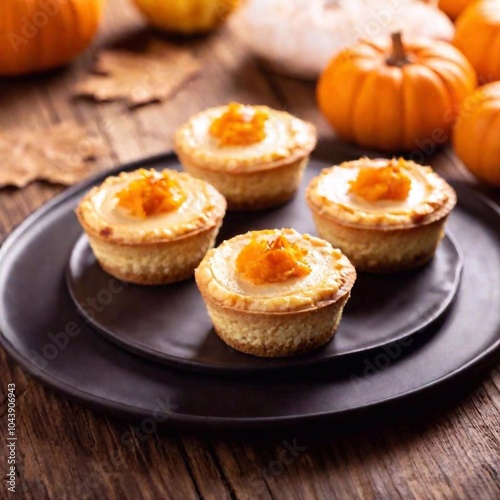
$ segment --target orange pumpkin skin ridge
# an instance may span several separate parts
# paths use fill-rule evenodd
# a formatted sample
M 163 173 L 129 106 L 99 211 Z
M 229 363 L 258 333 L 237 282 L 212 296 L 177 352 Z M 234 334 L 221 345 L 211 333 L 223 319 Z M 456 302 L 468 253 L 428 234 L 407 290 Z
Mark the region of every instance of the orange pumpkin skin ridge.
M 442 138 L 449 135 L 461 102 L 476 88 L 477 80 L 473 67 L 458 50 L 444 42 L 416 40 L 403 45 L 411 62 L 400 67 L 389 65 L 387 61 L 391 53 L 391 45 L 388 40 L 384 42 L 362 42 L 346 49 L 331 61 L 319 80 L 317 91 L 317 98 L 320 109 L 341 138 L 363 146 L 389 152 L 418 150 L 420 141 L 430 140 L 438 130 Z
M 451 19 L 455 19 L 471 4 L 477 0 L 439 0 L 439 8 L 447 14 Z
M 457 48 L 463 52 L 477 72 L 480 84 L 500 80 L 500 2 L 496 0 L 481 0 L 468 7 L 458 18 L 456 24 L 456 32 L 453 43 Z
M 105 0 L 22 0 L 3 0 L 0 21 L 0 76 L 17 76 L 52 69 L 66 64 L 86 49 L 95 35 L 102 13 Z
M 472 173 L 482 180 L 492 185 L 500 188 L 500 82 L 495 82 L 480 88 L 464 102 L 461 108 L 459 118 L 454 129 L 453 140 L 455 150 L 457 155 Z

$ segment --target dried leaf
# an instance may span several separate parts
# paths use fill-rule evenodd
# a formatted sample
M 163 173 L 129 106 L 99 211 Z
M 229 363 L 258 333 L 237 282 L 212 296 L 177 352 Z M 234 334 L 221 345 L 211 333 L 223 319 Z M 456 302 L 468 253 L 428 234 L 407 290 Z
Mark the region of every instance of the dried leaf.
M 0 134 L 0 187 L 9 185 L 22 187 L 34 180 L 40 179 L 57 184 L 70 185 L 79 181 L 88 176 L 92 169 L 86 160 L 93 159 L 106 150 L 100 138 L 88 135 L 86 131 L 74 123 L 64 122 L 45 129 L 31 130 L 20 129 L 15 131 Z
M 99 101 L 125 100 L 129 107 L 133 107 L 155 101 L 165 100 L 173 96 L 182 86 L 199 72 L 201 66 L 189 49 L 181 48 L 175 45 L 155 40 L 151 42 L 145 52 L 134 52 L 123 50 L 105 50 L 100 53 L 94 72 L 99 74 L 90 76 L 76 87 L 76 94 L 90 96 Z

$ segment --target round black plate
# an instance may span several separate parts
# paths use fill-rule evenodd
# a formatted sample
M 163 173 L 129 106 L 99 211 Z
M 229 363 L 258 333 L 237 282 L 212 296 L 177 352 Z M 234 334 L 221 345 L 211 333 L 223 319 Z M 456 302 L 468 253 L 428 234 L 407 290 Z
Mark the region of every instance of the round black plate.
M 464 263 L 461 285 L 452 306 L 432 332 L 360 356 L 345 363 L 330 363 L 320 370 L 310 368 L 274 377 L 248 373 L 245 377 L 223 377 L 175 369 L 135 355 L 106 340 L 83 321 L 69 296 L 65 280 L 66 267 L 75 243 L 82 232 L 72 212 L 84 192 L 94 183 L 102 182 L 102 176 L 67 191 L 27 219 L 9 238 L 0 252 L 0 343 L 25 369 L 59 391 L 99 408 L 130 415 L 168 417 L 167 423 L 207 427 L 251 427 L 303 422 L 324 417 L 345 416 L 353 412 L 418 394 L 428 389 L 456 381 L 457 377 L 496 359 L 500 345 L 500 273 L 499 233 L 500 217 L 499 210 L 461 184 L 456 186 L 460 202 L 450 218 L 449 227 L 457 239 L 463 253 Z M 133 165 L 129 168 L 157 166 L 166 163 L 170 157 L 159 157 Z M 324 165 L 314 162 L 310 168 L 317 169 Z
M 196 285 L 193 279 L 174 285 L 147 287 L 122 284 L 112 278 L 101 269 L 95 259 L 86 237 L 82 236 L 75 245 L 68 269 L 67 280 L 70 293 L 81 314 L 99 332 L 118 344 L 132 351 L 161 362 L 183 368 L 224 373 L 236 371 L 257 371 L 296 368 L 329 361 L 406 339 L 424 330 L 444 313 L 457 291 L 462 266 L 459 251 L 452 238 L 448 236 L 443 240 L 433 261 L 428 265 L 418 270 L 390 275 L 359 274 L 339 328 L 333 340 L 322 348 L 301 356 L 285 358 L 262 358 L 243 354 L 227 346 L 215 333 Z M 269 228 L 293 226 L 292 221 L 286 218 L 286 211 L 281 210 L 282 218 L 277 222 L 273 213 L 268 212 Z M 304 206 L 294 211 L 309 218 L 303 196 L 298 196 L 290 207 L 300 204 Z M 251 221 L 251 215 L 246 220 Z

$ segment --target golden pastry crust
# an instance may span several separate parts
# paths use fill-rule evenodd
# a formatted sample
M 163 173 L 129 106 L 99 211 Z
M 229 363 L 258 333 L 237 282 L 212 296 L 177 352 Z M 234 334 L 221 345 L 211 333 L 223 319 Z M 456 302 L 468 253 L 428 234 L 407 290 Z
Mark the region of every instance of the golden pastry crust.
M 144 285 L 168 284 L 193 277 L 194 271 L 209 249 L 213 247 L 221 222 L 217 226 L 208 228 L 167 242 L 137 245 L 130 245 L 113 243 L 88 234 L 89 241 L 94 253 L 102 268 L 109 274 L 123 281 Z
M 325 219 L 330 219 L 335 222 L 354 227 L 372 227 L 381 230 L 399 229 L 420 226 L 424 224 L 428 224 L 447 216 L 456 204 L 456 195 L 452 187 L 429 167 L 420 166 L 410 161 L 399 164 L 412 179 L 412 188 L 409 199 L 405 201 L 383 202 L 368 202 L 348 193 L 349 182 L 354 179 L 361 168 L 368 167 L 382 167 L 394 163 L 398 164 L 397 160 L 376 159 L 372 160 L 364 158 L 356 161 L 347 162 L 323 170 L 320 175 L 312 180 L 306 190 L 306 199 L 311 209 Z
M 187 216 L 177 217 L 169 213 L 148 218 L 147 222 L 142 221 L 124 214 L 114 214 L 115 207 L 113 199 L 118 192 L 140 176 L 139 171 L 121 173 L 117 176 L 108 177 L 101 185 L 90 190 L 80 203 L 76 210 L 79 221 L 87 233 L 111 243 L 133 245 L 157 243 L 174 240 L 218 225 L 224 216 L 226 208 L 226 202 L 223 196 L 210 184 L 201 180 L 193 178 L 189 174 L 173 171 L 169 172 L 189 197 L 179 209 Z
M 294 117 L 286 112 L 276 111 L 264 106 L 255 106 L 251 108 L 268 114 L 265 139 L 254 144 L 239 146 L 219 146 L 216 138 L 211 137 L 209 133 L 210 124 L 227 110 L 227 106 L 210 109 L 198 114 L 178 130 L 175 136 L 175 149 L 184 168 L 189 174 L 207 181 L 217 188 L 225 197 L 231 210 L 262 210 L 283 204 L 293 197 L 299 186 L 310 155 L 317 142 L 317 133 L 314 125 Z
M 225 214 L 226 201 L 211 185 L 201 180 L 195 179 L 184 173 L 169 171 L 169 175 L 173 176 L 185 194 L 185 201 L 175 210 L 141 219 L 130 215 L 117 206 L 116 194 L 126 187 L 134 180 L 140 177 L 140 170 L 108 178 L 99 186 L 92 189 L 82 200 L 76 210 L 79 221 L 87 235 L 94 254 L 103 269 L 113 276 L 124 281 L 145 285 L 167 284 L 191 277 L 194 271 L 208 250 L 213 247 L 218 232 Z
M 254 211 L 268 209 L 286 203 L 295 195 L 302 179 L 303 174 L 308 162 L 308 157 L 288 163 L 284 162 L 280 165 L 272 169 L 246 172 L 237 174 L 212 170 L 207 170 L 191 164 L 189 159 L 180 155 L 179 157 L 184 168 L 190 175 L 203 179 L 211 184 L 224 195 L 228 204 L 228 208 L 234 211 Z
M 329 244 L 317 238 L 300 234 L 293 230 L 256 231 L 241 235 L 225 242 L 216 249 L 209 252 L 195 272 L 195 278 L 218 336 L 231 347 L 248 354 L 269 357 L 278 357 L 296 355 L 318 347 L 330 341 L 336 331 L 356 277 L 356 271 L 347 258 Z M 307 251 L 306 260 L 312 272 L 300 278 L 292 278 L 285 282 L 257 285 L 245 281 L 237 274 L 235 262 L 241 248 L 254 237 L 274 239 L 282 233 L 290 242 Z
M 189 159 L 190 164 L 206 170 L 219 171 L 237 174 L 238 173 L 254 172 L 276 168 L 284 163 L 289 164 L 308 156 L 315 147 L 317 142 L 317 132 L 314 125 L 297 118 L 285 112 L 274 110 L 266 106 L 252 106 L 253 109 L 267 113 L 269 117 L 266 127 L 266 137 L 263 141 L 246 146 L 219 147 L 216 139 L 211 138 L 208 132 L 211 123 L 227 110 L 227 106 L 220 106 L 200 112 L 178 129 L 174 137 L 175 150 L 180 157 Z
M 439 243 L 444 235 L 444 225 L 446 218 L 419 226 L 393 230 L 355 227 L 339 223 L 330 218 L 326 218 L 316 213 L 312 213 L 318 234 L 334 246 L 340 248 L 350 259 L 357 271 L 380 272 L 395 272 L 420 267 L 432 259 Z
M 451 186 L 428 167 L 423 167 L 411 162 L 397 162 L 399 168 L 403 168 L 412 181 L 408 197 L 404 200 L 365 201 L 349 192 L 350 183 L 355 179 L 361 167 L 383 167 L 393 164 L 397 160 L 374 160 L 362 159 L 326 169 L 317 177 L 312 180 L 306 191 L 306 198 L 313 215 L 318 234 L 347 255 L 358 271 L 379 272 L 394 272 L 419 267 L 431 260 L 444 234 L 444 227 L 448 216 L 456 203 L 456 195 Z
M 221 339 L 230 346 L 238 351 L 262 357 L 283 357 L 301 354 L 320 347 L 329 342 L 336 332 L 342 316 L 343 309 L 350 296 L 348 291 L 336 301 L 322 307 L 291 313 L 260 314 L 224 308 L 207 302 L 207 309 L 214 324 L 214 330 Z

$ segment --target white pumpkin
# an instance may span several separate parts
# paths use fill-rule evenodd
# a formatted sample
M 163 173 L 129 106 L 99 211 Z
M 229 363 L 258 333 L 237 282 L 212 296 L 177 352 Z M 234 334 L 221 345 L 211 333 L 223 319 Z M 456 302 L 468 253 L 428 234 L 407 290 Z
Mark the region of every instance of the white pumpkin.
M 256 55 L 272 64 L 277 71 L 300 78 L 315 79 L 325 67 L 329 60 L 341 50 L 363 38 L 374 38 L 387 35 L 395 31 L 403 31 L 406 39 L 415 36 L 423 36 L 448 41 L 452 40 L 454 33 L 454 26 L 447 16 L 433 5 L 429 5 L 417 0 L 247 0 L 235 17 L 234 24 L 243 38 Z

